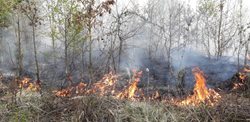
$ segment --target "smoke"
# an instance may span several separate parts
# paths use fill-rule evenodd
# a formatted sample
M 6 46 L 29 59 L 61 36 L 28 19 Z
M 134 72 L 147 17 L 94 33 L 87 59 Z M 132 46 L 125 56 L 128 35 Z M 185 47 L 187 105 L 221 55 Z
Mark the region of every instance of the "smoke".
M 130 73 L 127 71 L 133 69 L 142 70 L 149 69 L 149 74 L 154 80 L 162 82 L 176 82 L 176 79 L 180 71 L 185 71 L 186 75 L 185 79 L 187 83 L 191 83 L 194 79 L 191 70 L 196 66 L 200 67 L 205 73 L 207 75 L 208 81 L 224 81 L 233 76 L 237 71 L 237 67 L 234 57 L 223 57 L 219 59 L 212 57 L 208 58 L 201 52 L 192 48 L 187 48 L 179 50 L 172 50 L 170 63 L 171 68 L 167 67 L 169 66 L 166 55 L 166 48 L 162 46 L 164 43 L 168 43 L 168 37 L 161 37 L 160 29 L 149 26 L 139 18 L 132 15 L 126 15 L 121 26 L 121 35 L 123 36 L 124 42 L 121 58 L 121 62 L 120 66 L 121 70 Z M 117 37 L 116 33 L 112 33 L 105 42 L 99 42 L 99 36 L 102 37 L 105 32 L 109 32 L 111 27 L 117 25 L 112 25 L 116 20 L 112 17 L 108 18 L 105 18 L 104 24 L 107 28 L 93 31 L 93 50 L 92 54 L 93 62 L 91 62 L 95 67 L 99 68 L 97 72 L 105 72 L 107 67 L 112 67 L 114 62 L 115 62 L 117 66 L 118 60 L 119 39 Z M 64 72 L 64 53 L 63 38 L 60 36 L 56 43 L 57 59 L 55 65 L 53 61 L 51 42 L 49 35 L 43 35 L 48 29 L 48 22 L 42 27 L 37 29 L 37 39 L 39 63 L 41 67 L 41 73 L 44 79 L 45 78 L 52 74 L 55 76 L 52 72 Z M 26 26 L 22 28 L 22 39 L 24 59 L 24 69 L 35 73 L 33 50 L 31 38 L 31 31 L 24 17 L 21 25 Z M 4 52 L 0 59 L 0 64 L 3 64 L 13 62 L 12 66 L 16 68 L 15 59 L 16 37 L 14 29 L 9 29 L 8 33 L 1 30 L 4 39 L 1 43 L 5 46 Z M 83 70 L 87 75 L 88 65 L 88 42 L 86 41 L 86 47 L 84 57 L 79 51 L 81 50 L 81 46 L 77 44 L 76 48 L 78 53 L 75 54 L 71 46 L 69 52 L 70 65 L 72 65 L 72 72 L 78 70 Z M 111 52 L 114 58 L 114 59 L 109 58 Z M 175 48 L 176 44 L 172 44 L 172 49 Z M 180 35 L 173 36 L 173 42 L 175 38 Z M 62 73 L 57 73 L 60 78 Z M 149 50 L 150 45 L 154 49 Z M 114 47 L 110 47 L 112 42 Z M 184 38 L 179 38 L 183 41 L 184 41 Z M 77 77 L 80 74 L 75 73 Z M 164 27 L 164 23 L 160 23 Z M 73 53 L 74 53 L 74 57 L 72 58 Z M 80 36 L 85 34 L 84 32 Z M 148 53 L 154 53 L 151 55 Z M 50 67 L 56 67 L 53 69 Z M 81 57 L 83 57 L 83 62 Z
M 180 51 L 174 51 L 172 59 L 173 59 L 172 64 L 176 72 L 176 76 L 181 71 L 185 71 L 185 80 L 187 85 L 189 86 L 193 86 L 194 82 L 194 78 L 192 74 L 192 68 L 196 67 L 200 67 L 202 69 L 206 76 L 208 83 L 209 84 L 213 84 L 227 80 L 233 76 L 238 71 L 238 67 L 236 61 L 234 57 L 221 57 L 218 59 L 215 57 L 207 57 L 203 54 L 197 51 L 195 51 L 189 48 L 190 49 L 184 49 Z
M 185 80 L 187 87 L 193 87 L 194 83 L 194 78 L 191 70 L 195 67 L 200 67 L 204 72 L 206 76 L 209 85 L 215 84 L 219 82 L 225 81 L 233 76 L 238 70 L 237 62 L 235 57 L 227 57 L 225 56 L 218 59 L 215 57 L 208 57 L 200 51 L 189 48 L 178 50 L 174 50 L 171 55 L 171 62 L 172 70 L 170 71 L 167 66 L 166 58 L 161 52 L 155 57 L 150 57 L 154 60 L 148 58 L 147 49 L 142 47 L 138 47 L 145 41 L 138 41 L 134 40 L 133 43 L 136 48 L 132 48 L 126 51 L 128 55 L 123 57 L 122 62 L 122 68 L 145 70 L 147 68 L 149 69 L 151 77 L 153 77 L 156 81 L 173 83 L 173 84 L 177 83 L 177 78 L 180 72 L 185 72 Z M 167 72 L 173 72 L 171 75 Z

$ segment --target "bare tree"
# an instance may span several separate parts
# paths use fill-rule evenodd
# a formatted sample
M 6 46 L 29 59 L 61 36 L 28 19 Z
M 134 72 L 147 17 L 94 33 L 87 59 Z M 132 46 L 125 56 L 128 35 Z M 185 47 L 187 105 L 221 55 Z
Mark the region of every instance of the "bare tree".
M 30 21 L 29 25 L 31 26 L 32 30 L 32 38 L 34 53 L 34 58 L 35 62 L 36 72 L 37 83 L 40 84 L 40 72 L 38 58 L 37 53 L 36 36 L 36 27 L 39 25 L 41 25 L 41 18 L 39 16 L 37 4 L 35 1 L 25 1 L 22 6 L 21 9 L 24 14 L 28 19 Z

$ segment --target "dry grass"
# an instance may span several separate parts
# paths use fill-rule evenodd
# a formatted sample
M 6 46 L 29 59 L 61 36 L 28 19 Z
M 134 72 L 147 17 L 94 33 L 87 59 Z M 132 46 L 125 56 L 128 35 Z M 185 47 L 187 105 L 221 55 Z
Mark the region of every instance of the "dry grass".
M 152 122 L 193 121 L 201 122 L 212 121 L 250 121 L 250 99 L 241 96 L 236 94 L 227 94 L 223 95 L 221 102 L 217 106 L 211 107 L 202 104 L 198 107 L 186 106 L 177 106 L 173 104 L 166 103 L 154 101 L 143 101 L 139 102 L 125 101 L 117 100 L 110 97 L 82 96 L 71 98 L 61 98 L 55 97 L 49 94 L 45 94 L 42 96 L 38 96 L 34 95 L 28 99 L 23 99 L 15 104 L 13 104 L 1 101 L 0 104 L 0 113 L 1 121 L 5 122 L 8 121 L 40 121 L 44 122 L 51 121 L 59 122 L 64 121 L 71 121 L 78 122 L 76 121 L 93 122 Z
M 199 106 L 194 107 L 190 106 L 178 106 L 172 103 L 155 101 L 136 101 L 118 100 L 111 97 L 83 96 L 64 98 L 55 97 L 51 91 L 44 91 L 42 96 L 37 93 L 30 93 L 22 92 L 22 94 L 17 93 L 17 102 L 13 103 L 11 99 L 12 97 L 11 93 L 5 91 L 6 87 L 0 86 L 0 91 L 4 91 L 0 98 L 0 122 L 20 122 L 30 121 L 39 122 L 37 121 L 46 122 L 50 121 L 55 122 L 68 122 L 66 121 L 75 122 L 81 121 L 86 122 L 169 122 L 191 121 L 204 122 L 213 121 L 217 122 L 222 121 L 226 122 L 231 121 L 250 121 L 250 106 L 249 89 L 245 91 L 226 93 L 220 93 L 222 97 L 218 105 L 212 107 L 202 104 Z

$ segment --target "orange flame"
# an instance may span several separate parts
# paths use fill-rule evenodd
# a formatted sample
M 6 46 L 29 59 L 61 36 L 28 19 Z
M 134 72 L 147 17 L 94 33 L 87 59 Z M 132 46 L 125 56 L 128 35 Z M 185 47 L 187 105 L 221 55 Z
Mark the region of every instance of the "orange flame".
M 138 90 L 137 85 L 140 80 L 141 74 L 142 76 L 142 71 L 139 72 L 133 71 L 134 74 L 133 79 L 134 79 L 133 81 L 129 86 L 128 88 L 116 95 L 116 98 L 121 99 L 125 99 L 125 98 L 134 100 L 135 94 L 136 91 Z
M 70 97 L 72 94 L 73 87 L 65 89 L 63 89 L 59 91 L 52 91 L 56 94 L 55 95 L 59 97 L 59 96 L 62 97 Z
M 232 90 L 236 90 L 241 88 L 245 86 L 244 85 L 243 83 L 234 83 L 233 86 Z
M 194 90 L 194 94 L 181 102 L 182 105 L 197 105 L 201 103 L 205 103 L 213 106 L 221 97 L 218 93 L 211 89 L 208 89 L 206 86 L 206 79 L 204 77 L 204 73 L 197 67 L 193 69 L 193 73 L 195 77 L 196 82 L 193 92 Z
M 109 93 L 112 94 L 114 93 L 115 84 L 117 81 L 117 76 L 115 75 L 111 72 L 108 74 L 104 75 L 104 76 L 101 80 L 96 83 L 94 83 L 91 89 L 87 90 L 87 92 L 85 93 L 90 94 L 96 94 L 102 96 L 109 94 Z
M 73 95 L 79 95 L 94 94 L 102 96 L 106 95 L 111 92 L 112 95 L 114 92 L 114 86 L 117 80 L 117 76 L 115 75 L 111 72 L 111 73 L 104 75 L 104 76 L 101 80 L 96 83 L 94 83 L 90 89 L 87 89 L 87 84 L 80 82 L 78 85 L 74 86 L 70 86 L 66 88 L 61 90 L 56 90 L 52 92 L 54 92 L 56 96 L 61 97 L 69 97 Z
M 245 66 L 243 70 L 239 72 L 239 80 L 234 83 L 233 82 L 233 86 L 231 90 L 236 90 L 243 89 L 247 86 L 246 83 L 248 76 L 247 74 L 250 72 L 250 70 L 248 66 L 246 68 Z
M 108 74 L 104 75 L 104 77 L 99 81 L 95 83 L 89 88 L 86 87 L 87 85 L 83 83 L 82 82 L 75 86 L 70 86 L 66 88 L 61 90 L 57 90 L 53 91 L 56 96 L 61 97 L 69 97 L 73 95 L 85 95 L 94 94 L 100 96 L 110 95 L 117 99 L 128 99 L 135 100 L 136 95 L 135 95 L 137 91 L 140 92 L 138 88 L 137 89 L 137 85 L 140 80 L 141 74 L 142 76 L 142 71 L 138 72 L 134 70 L 133 73 L 132 81 L 129 85 L 129 86 L 124 89 L 124 90 L 120 92 L 116 92 L 115 87 L 115 86 L 117 82 L 117 75 L 116 75 L 111 72 Z
M 248 76 L 244 73 L 239 72 L 241 73 L 239 73 L 239 77 L 241 80 L 245 80 L 247 77 Z
M 161 96 L 159 92 L 160 91 L 155 91 L 152 95 L 152 96 L 148 98 L 151 100 L 161 100 Z
M 40 89 L 41 89 L 39 84 L 37 83 L 32 83 L 30 78 L 24 77 L 26 78 L 22 78 L 24 79 L 20 81 L 18 87 L 21 89 L 25 89 L 27 91 L 37 91 L 35 92 L 40 91 Z
M 84 93 L 85 89 L 85 87 L 88 85 L 82 82 L 81 82 L 79 83 L 75 86 L 71 86 L 61 90 L 57 90 L 53 91 L 56 96 L 61 97 L 69 97 L 73 95 L 73 94 L 75 95 L 79 95 L 83 93 Z

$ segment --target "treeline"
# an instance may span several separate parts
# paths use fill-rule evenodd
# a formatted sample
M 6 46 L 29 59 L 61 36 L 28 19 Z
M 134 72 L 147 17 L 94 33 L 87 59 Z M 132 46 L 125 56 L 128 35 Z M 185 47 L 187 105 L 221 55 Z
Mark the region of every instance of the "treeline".
M 30 70 L 35 73 L 37 82 L 42 79 L 60 77 L 71 84 L 74 79 L 91 82 L 96 80 L 100 75 L 111 71 L 118 72 L 122 70 L 124 66 L 128 65 L 139 64 L 146 60 L 152 63 L 164 62 L 167 69 L 171 72 L 172 68 L 174 53 L 183 50 L 191 48 L 194 50 L 201 52 L 209 58 L 220 58 L 224 56 L 232 56 L 237 58 L 238 65 L 246 65 L 248 60 L 250 36 L 249 32 L 250 24 L 245 11 L 244 0 L 198 0 L 196 8 L 180 1 L 164 0 L 150 0 L 143 4 L 139 4 L 134 1 L 127 2 L 123 1 L 107 0 L 100 2 L 92 0 L 0 0 L 0 18 L 1 64 L 10 64 L 16 72 L 16 76 L 20 78 L 25 75 L 25 70 Z M 182 57 L 180 54 L 180 62 Z

